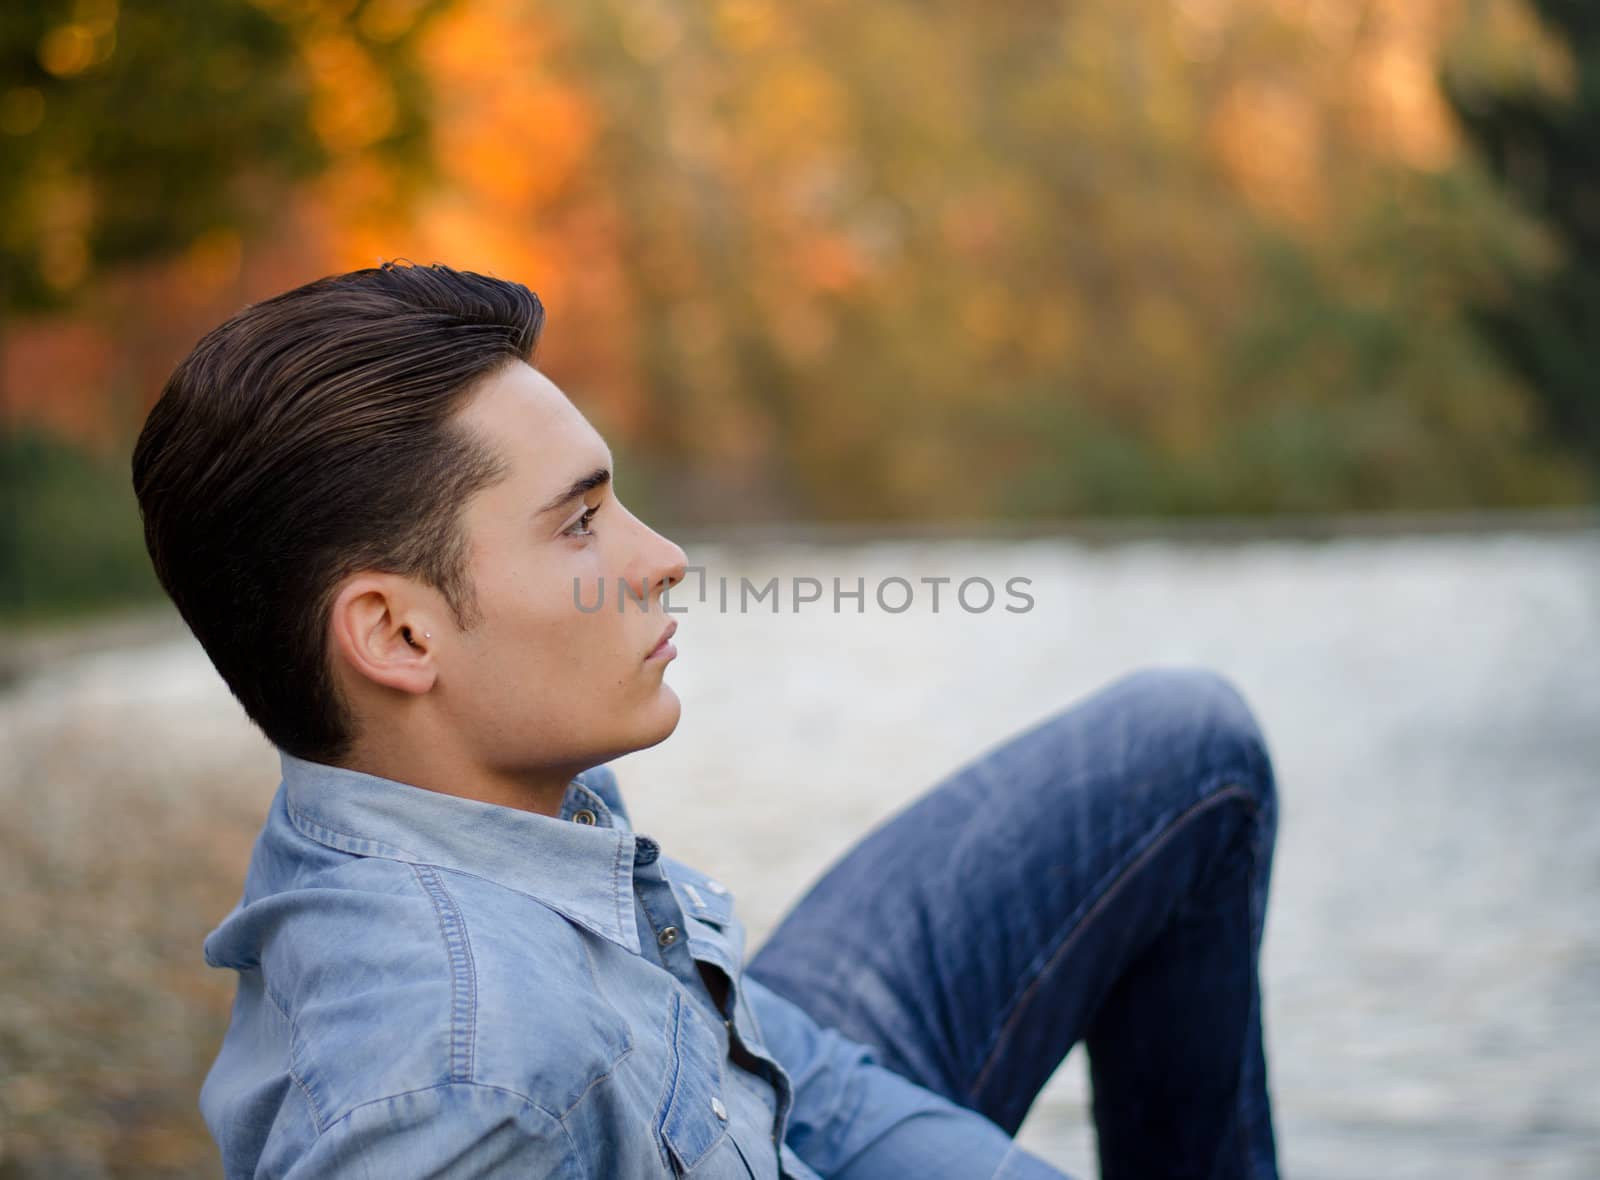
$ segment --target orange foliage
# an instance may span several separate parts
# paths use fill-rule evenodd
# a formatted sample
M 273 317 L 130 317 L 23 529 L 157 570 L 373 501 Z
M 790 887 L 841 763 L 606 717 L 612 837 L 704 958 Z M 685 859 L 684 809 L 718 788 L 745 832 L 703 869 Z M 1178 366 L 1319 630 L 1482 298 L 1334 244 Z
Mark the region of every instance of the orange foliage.
M 1459 0 L 1353 4 L 1346 0 L 1179 0 L 1111 6 L 999 7 L 932 22 L 893 10 L 721 0 L 697 6 L 602 0 L 576 11 L 512 0 L 457 0 L 419 26 L 422 0 L 256 0 L 293 27 L 311 86 L 313 126 L 331 161 L 284 206 L 270 234 L 210 233 L 173 261 L 120 276 L 73 325 L 14 325 L 6 368 L 7 411 L 85 434 L 106 423 L 108 398 L 154 387 L 200 332 L 242 303 L 323 274 L 395 258 L 442 262 L 525 281 L 544 298 L 551 324 L 539 360 L 626 447 L 652 446 L 671 418 L 695 423 L 668 441 L 669 462 L 822 470 L 840 454 L 887 456 L 889 486 L 932 489 L 964 440 L 916 436 L 907 425 L 930 412 L 983 425 L 997 454 L 1030 435 L 983 405 L 996 388 L 1050 407 L 1069 397 L 1182 461 L 1203 456 L 1236 410 L 1222 346 L 1252 300 L 1239 226 L 1267 218 L 1313 250 L 1362 210 L 1375 175 L 1450 167 L 1460 149 L 1435 80 L 1436 63 L 1457 28 L 1511 20 L 1517 0 L 1488 0 L 1487 18 Z M 390 149 L 404 105 L 384 55 L 403 37 L 428 88 L 432 167 L 422 171 Z M 60 189 L 55 263 L 65 275 L 80 263 L 84 197 Z M 88 50 L 81 38 L 51 50 L 63 70 Z M 0 125 L 32 117 L 19 99 L 0 111 Z
M 111 341 L 95 326 L 82 320 L 57 320 L 32 324 L 26 332 L 15 332 L 0 358 L 0 389 L 5 390 L 7 416 L 37 422 L 57 433 L 103 445 L 112 441 L 107 436 L 110 427 L 101 398 L 73 393 L 105 390 L 113 359 Z
M 1319 109 L 1309 96 L 1285 85 L 1248 79 L 1235 84 L 1213 112 L 1211 127 L 1212 146 L 1222 165 L 1247 198 L 1263 210 L 1286 220 L 1313 224 L 1321 220 L 1326 208 Z

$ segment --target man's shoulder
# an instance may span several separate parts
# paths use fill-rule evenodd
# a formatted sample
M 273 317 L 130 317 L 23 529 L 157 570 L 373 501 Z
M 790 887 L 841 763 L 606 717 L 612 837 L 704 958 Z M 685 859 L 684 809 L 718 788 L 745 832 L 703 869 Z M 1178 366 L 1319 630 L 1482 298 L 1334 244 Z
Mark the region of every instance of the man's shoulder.
M 595 1007 L 583 983 L 588 961 L 577 933 L 565 920 L 533 899 L 490 881 L 431 865 L 356 856 L 271 894 L 247 900 L 206 942 L 212 964 L 256 974 L 262 999 L 276 1009 L 286 1028 L 286 1065 L 324 1123 L 383 1097 L 456 1082 L 539 1089 L 538 1080 L 492 1067 L 486 1044 L 543 1039 L 581 1074 L 591 1058 L 613 1061 L 627 1049 L 627 1031 Z M 557 1108 L 573 1086 L 553 1076 L 529 1101 Z
M 268 971 L 275 1002 L 295 1008 L 299 988 L 339 987 L 350 979 L 350 973 L 328 969 L 333 962 L 387 964 L 408 974 L 444 966 L 441 959 L 418 952 L 438 941 L 437 901 L 428 895 L 427 880 L 439 870 L 383 858 L 335 854 L 325 862 L 296 864 L 269 877 L 254 866 L 241 902 L 205 940 L 206 961 L 214 967 Z
M 229 920 L 256 926 L 242 941 L 258 946 L 258 959 L 274 998 L 298 1024 L 335 1005 L 346 1020 L 359 1017 L 369 1007 L 373 1019 L 392 1024 L 406 1019 L 407 1012 L 423 1024 L 471 1020 L 479 1011 L 453 1002 L 476 992 L 485 973 L 512 972 L 532 987 L 581 972 L 587 962 L 577 931 L 562 916 L 538 900 L 498 882 L 442 866 L 356 856 L 334 870 L 321 872 L 277 893 L 248 902 Z M 211 940 L 220 945 L 226 923 Z M 251 966 L 219 961 L 222 966 Z

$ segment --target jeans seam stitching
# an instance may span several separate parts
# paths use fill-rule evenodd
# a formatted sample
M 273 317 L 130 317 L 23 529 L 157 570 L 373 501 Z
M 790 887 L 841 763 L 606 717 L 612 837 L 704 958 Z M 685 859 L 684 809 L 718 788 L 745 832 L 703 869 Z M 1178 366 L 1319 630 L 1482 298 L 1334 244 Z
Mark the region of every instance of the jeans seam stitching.
M 1112 881 L 1094 900 L 1086 911 L 1064 931 L 1058 943 L 1025 986 L 1018 991 L 1008 1006 L 1009 1014 L 995 1034 L 969 1092 L 974 1095 L 981 1090 L 997 1060 L 1002 1046 L 1010 1036 L 1035 990 L 1057 961 L 1074 946 L 1079 936 L 1130 877 L 1170 841 L 1185 824 L 1200 814 L 1231 798 L 1240 797 L 1254 804 L 1250 789 L 1239 782 L 1245 775 L 1225 771 L 1216 778 L 1226 786 L 1206 794 L 1177 815 L 1142 849 L 1116 873 Z
M 1247 1090 L 1243 1076 L 1246 1066 L 1242 1059 L 1240 1084 L 1235 1099 L 1236 1138 L 1239 1153 L 1240 1175 L 1247 1177 L 1257 1174 L 1250 1148 L 1245 1107 Z M 1263 856 L 1263 839 L 1269 823 L 1276 824 L 1276 814 L 1263 807 L 1257 807 L 1252 816 L 1253 822 L 1248 848 L 1250 860 L 1250 878 L 1253 882 L 1258 876 Z M 1250 918 L 1253 932 L 1257 935 L 1253 950 L 1259 956 L 1265 921 L 1264 906 L 1258 906 L 1257 890 L 1252 888 L 1250 895 Z M 1257 1021 L 1263 1025 L 1262 1034 L 1264 1039 L 1265 1001 L 1258 971 L 1254 981 Z M 1245 1056 L 1249 1054 L 1249 1032 L 1247 1028 Z

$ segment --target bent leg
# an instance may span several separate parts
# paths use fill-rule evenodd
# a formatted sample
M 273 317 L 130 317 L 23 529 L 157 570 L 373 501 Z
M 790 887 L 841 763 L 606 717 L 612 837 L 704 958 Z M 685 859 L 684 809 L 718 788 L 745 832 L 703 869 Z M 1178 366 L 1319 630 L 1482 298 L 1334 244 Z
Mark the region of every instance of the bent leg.
M 1276 822 L 1275 780 L 1265 742 L 1246 703 L 1226 680 L 1202 668 L 1156 667 L 1127 675 L 978 757 L 864 838 L 803 897 L 749 966 L 749 973 L 832 1028 L 877 1049 L 885 1065 L 1015 1131 L 1044 1083 L 1077 1040 L 1088 1042 L 1103 1176 L 1274 1176 L 1276 1170 L 1263 1053 L 1257 964 Z

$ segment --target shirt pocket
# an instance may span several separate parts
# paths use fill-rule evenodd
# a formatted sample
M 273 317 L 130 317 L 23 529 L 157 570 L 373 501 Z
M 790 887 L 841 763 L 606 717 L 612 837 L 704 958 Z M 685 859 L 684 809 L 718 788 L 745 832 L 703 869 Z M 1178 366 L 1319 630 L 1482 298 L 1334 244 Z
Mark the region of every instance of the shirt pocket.
M 657 1126 L 662 1145 L 676 1177 L 693 1177 L 697 1180 L 750 1180 L 751 1174 L 731 1136 L 722 1092 L 721 1043 L 717 1034 L 682 995 L 674 995 L 671 1023 L 672 1054 L 669 1064 L 669 1079 Z

